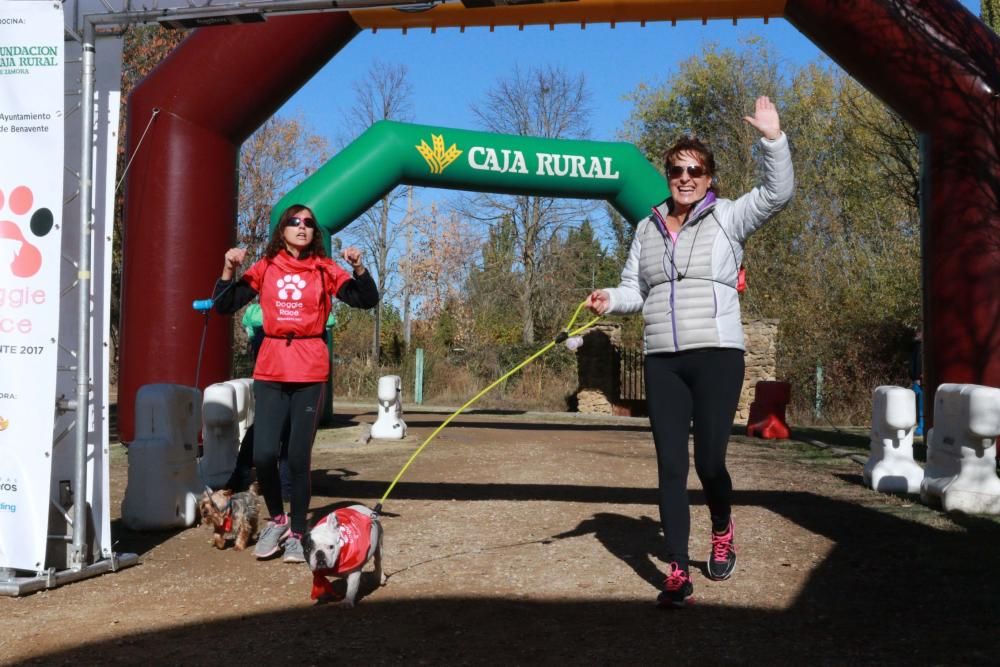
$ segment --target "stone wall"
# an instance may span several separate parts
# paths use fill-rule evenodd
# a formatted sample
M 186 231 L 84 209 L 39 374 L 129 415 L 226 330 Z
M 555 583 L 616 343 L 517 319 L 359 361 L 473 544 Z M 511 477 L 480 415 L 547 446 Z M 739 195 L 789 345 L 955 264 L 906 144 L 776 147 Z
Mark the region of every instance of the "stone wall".
M 579 382 L 576 394 L 577 411 L 588 414 L 627 415 L 637 416 L 646 414 L 644 402 L 622 400 L 620 387 L 621 361 L 620 324 L 603 322 L 590 329 L 584 336 L 584 344 L 577 352 L 578 378 Z M 747 351 L 745 379 L 735 419 L 736 423 L 743 424 L 747 422 L 754 387 L 759 380 L 775 380 L 776 366 L 776 347 L 778 320 L 772 319 L 751 320 L 744 323 L 744 332 Z
M 761 380 L 776 380 L 776 348 L 778 325 L 778 319 L 761 319 L 743 322 L 746 351 L 745 361 L 746 367 L 743 386 L 735 419 L 737 424 L 746 424 L 749 416 L 749 409 L 756 383 Z
M 583 337 L 584 343 L 577 351 L 578 387 L 576 395 L 578 413 L 611 415 L 617 413 L 615 406 L 619 404 L 621 359 L 619 351 L 621 346 L 620 337 L 621 324 L 600 322 L 586 332 Z

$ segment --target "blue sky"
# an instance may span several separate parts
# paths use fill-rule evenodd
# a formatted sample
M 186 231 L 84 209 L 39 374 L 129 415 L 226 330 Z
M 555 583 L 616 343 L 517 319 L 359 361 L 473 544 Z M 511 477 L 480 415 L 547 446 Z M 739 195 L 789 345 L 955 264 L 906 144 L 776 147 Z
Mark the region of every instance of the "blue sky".
M 283 107 L 281 113 L 301 113 L 319 133 L 335 138 L 341 125 L 340 118 L 353 101 L 351 85 L 376 60 L 407 65 L 413 91 L 414 122 L 468 129 L 478 129 L 469 109 L 497 80 L 519 67 L 525 72 L 532 66 L 554 64 L 572 73 L 584 72 L 592 95 L 592 137 L 596 140 L 612 140 L 630 113 L 630 104 L 622 98 L 642 83 L 663 82 L 681 61 L 701 51 L 703 45 L 714 41 L 724 46 L 735 45 L 740 38 L 752 35 L 766 37 L 790 63 L 801 64 L 822 56 L 821 52 L 784 20 L 771 20 L 766 26 L 761 19 L 746 19 L 734 27 L 731 22 L 685 22 L 673 27 L 665 23 L 649 23 L 644 29 L 635 24 L 620 24 L 613 30 L 607 25 L 588 25 L 585 31 L 574 25 L 547 27 L 499 27 L 491 34 L 487 28 L 440 30 L 433 35 L 427 30 L 412 30 L 406 35 L 390 30 L 360 34 Z
M 333 149 L 348 135 L 343 118 L 353 101 L 352 84 L 367 72 L 374 60 L 406 64 L 413 92 L 412 103 L 415 123 L 480 130 L 470 109 L 500 77 L 509 75 L 517 65 L 523 72 L 534 65 L 555 64 L 571 73 L 584 72 L 592 95 L 591 139 L 612 142 L 630 114 L 632 104 L 624 98 L 641 83 L 656 84 L 666 80 L 682 61 L 700 52 L 707 43 L 716 43 L 722 47 L 736 47 L 740 40 L 753 36 L 765 38 L 783 62 L 796 67 L 826 56 L 784 19 L 740 19 L 735 27 L 730 20 L 680 22 L 672 27 L 669 23 L 619 24 L 614 30 L 607 25 L 588 25 L 584 31 L 577 25 L 525 27 L 521 32 L 515 27 L 498 27 L 492 34 L 488 28 L 442 29 L 433 34 L 428 30 L 364 32 L 355 38 L 278 112 L 282 115 L 301 115 L 315 132 L 328 138 Z M 446 207 L 456 192 L 419 188 L 415 190 L 416 207 L 425 208 L 434 202 Z M 980 0 L 962 0 L 962 4 L 978 16 Z
M 301 113 L 317 132 L 333 139 L 343 133 L 341 118 L 352 101 L 351 85 L 376 60 L 407 64 L 413 91 L 414 122 L 477 130 L 469 108 L 500 77 L 510 73 L 517 65 L 524 71 L 533 65 L 554 64 L 586 75 L 592 95 L 592 137 L 596 140 L 612 140 L 630 113 L 630 104 L 622 98 L 641 83 L 663 82 L 683 60 L 701 51 L 705 44 L 715 42 L 724 47 L 734 47 L 740 39 L 753 35 L 766 38 L 789 65 L 801 65 L 824 56 L 821 51 L 783 19 L 772 19 L 767 25 L 760 19 L 741 19 L 735 27 L 731 21 L 684 21 L 671 28 L 670 23 L 620 24 L 613 30 L 607 25 L 588 25 L 584 31 L 575 25 L 524 27 L 499 27 L 491 34 L 487 28 L 445 29 L 433 34 L 428 30 L 411 30 L 404 36 L 396 29 L 360 34 L 284 106 L 282 114 Z M 980 0 L 962 0 L 962 4 L 978 16 Z

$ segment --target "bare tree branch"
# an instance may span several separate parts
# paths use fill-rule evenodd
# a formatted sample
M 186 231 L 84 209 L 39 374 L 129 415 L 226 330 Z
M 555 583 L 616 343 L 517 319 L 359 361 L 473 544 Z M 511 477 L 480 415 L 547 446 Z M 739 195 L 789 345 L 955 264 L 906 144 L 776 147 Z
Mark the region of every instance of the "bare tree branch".
M 377 364 L 380 356 L 382 329 L 382 307 L 384 301 L 393 299 L 397 292 L 395 282 L 397 276 L 396 263 L 392 260 L 407 223 L 404 206 L 406 187 L 397 187 L 388 193 L 349 227 L 346 235 L 350 240 L 363 248 L 382 297 L 376 309 L 371 355 Z M 353 83 L 355 98 L 349 114 L 349 124 L 357 136 L 380 120 L 410 121 L 412 117 L 412 88 L 408 80 L 408 68 L 404 65 L 374 61 L 365 77 Z
M 485 129 L 497 133 L 563 139 L 585 138 L 589 134 L 590 98 L 584 74 L 573 76 L 561 68 L 549 66 L 523 72 L 517 68 L 508 78 L 501 78 L 487 93 L 484 102 L 472 106 L 471 111 Z M 492 229 L 504 222 L 513 223 L 513 233 L 518 267 L 524 276 L 520 304 L 523 343 L 533 343 L 535 338 L 535 317 L 542 294 L 540 288 L 541 264 L 552 241 L 567 228 L 579 225 L 593 207 L 593 203 L 533 196 L 505 196 L 490 194 L 481 194 L 467 199 L 463 206 L 468 217 L 483 221 Z

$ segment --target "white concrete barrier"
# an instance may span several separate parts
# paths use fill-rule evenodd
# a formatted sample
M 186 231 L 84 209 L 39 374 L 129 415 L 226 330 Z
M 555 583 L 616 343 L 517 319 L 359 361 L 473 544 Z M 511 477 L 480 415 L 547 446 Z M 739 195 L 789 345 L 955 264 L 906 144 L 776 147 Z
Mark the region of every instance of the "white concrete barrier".
M 403 439 L 406 434 L 406 425 L 401 418 L 402 414 L 401 396 L 402 392 L 401 377 L 392 375 L 380 377 L 378 387 L 378 416 L 371 430 L 371 437 L 377 439 Z
M 196 388 L 171 384 L 150 384 L 139 388 L 136 398 L 135 439 L 128 448 L 128 481 L 122 505 L 122 518 L 124 525 L 133 530 L 152 530 L 192 526 L 197 518 L 197 499 L 203 489 L 197 470 L 198 431 L 201 425 L 201 394 Z
M 253 389 L 253 378 L 237 378 L 226 382 L 233 385 L 236 389 L 237 407 L 237 413 L 239 428 L 238 436 L 241 443 L 247 431 L 254 421 L 255 407 Z
M 893 386 L 879 386 L 873 392 L 872 426 L 870 442 L 870 455 L 863 469 L 863 477 L 865 485 L 877 491 L 888 493 L 918 493 L 925 472 L 913 459 L 913 439 L 916 422 L 916 395 L 911 389 Z
M 229 478 L 235 466 L 243 436 L 253 421 L 252 380 L 238 379 L 206 386 L 202 407 L 203 422 L 202 435 L 202 456 L 198 463 L 198 469 L 203 484 L 213 489 L 217 489 L 224 485 Z
M 968 513 L 1000 514 L 1000 482 L 996 470 L 996 439 L 1000 432 L 1000 389 L 970 384 L 942 384 L 934 396 L 934 425 L 928 433 L 928 452 L 924 479 L 921 485 L 921 499 L 924 503 L 939 505 L 946 511 L 958 511 Z

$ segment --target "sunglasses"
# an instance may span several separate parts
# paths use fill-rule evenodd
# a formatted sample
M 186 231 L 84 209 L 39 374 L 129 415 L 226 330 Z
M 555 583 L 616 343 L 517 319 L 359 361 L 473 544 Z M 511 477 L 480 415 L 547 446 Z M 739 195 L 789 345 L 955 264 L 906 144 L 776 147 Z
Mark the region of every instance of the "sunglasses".
M 699 165 L 671 165 L 668 170 L 668 174 L 670 178 L 680 178 L 685 172 L 692 178 L 698 178 L 707 174 L 707 170 L 703 167 Z
M 306 228 L 312 229 L 316 227 L 316 223 L 314 219 L 310 218 L 292 217 L 287 220 L 286 227 L 297 227 L 304 224 Z

